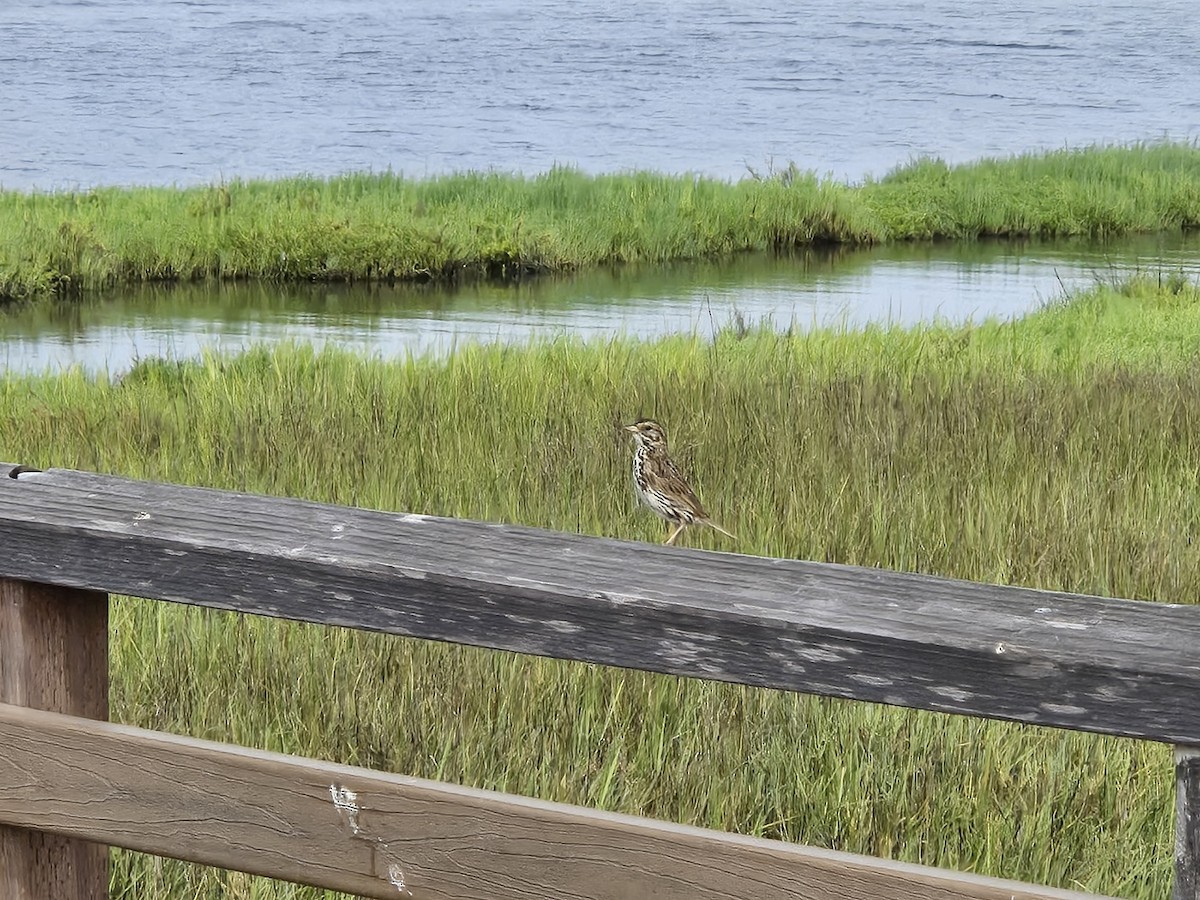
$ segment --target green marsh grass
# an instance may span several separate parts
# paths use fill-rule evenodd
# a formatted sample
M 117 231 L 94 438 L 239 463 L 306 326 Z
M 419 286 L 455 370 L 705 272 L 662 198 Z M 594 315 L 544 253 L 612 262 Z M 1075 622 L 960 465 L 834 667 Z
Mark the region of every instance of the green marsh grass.
M 715 257 L 748 250 L 788 249 L 823 242 L 858 244 L 929 238 L 971 239 L 990 236 L 1099 236 L 1195 227 L 1200 223 L 1200 146 L 1163 143 L 1039 153 L 949 167 L 935 160 L 914 161 L 882 178 L 852 185 L 792 169 L 733 182 L 693 176 L 640 172 L 591 176 L 563 167 L 532 177 L 493 173 L 471 173 L 416 180 L 389 173 L 232 182 L 198 188 L 105 188 L 75 193 L 0 192 L 0 302 L 152 281 L 242 279 L 342 281 L 445 280 L 483 276 L 510 278 L 595 265 Z
M 616 427 L 642 413 L 661 417 L 706 503 L 740 539 L 689 532 L 690 544 L 1157 601 L 1191 602 L 1200 592 L 1200 475 L 1200 289 L 1171 279 L 1105 286 L 1011 324 L 790 334 L 729 330 L 712 343 L 695 338 L 462 348 L 446 360 L 383 361 L 297 347 L 185 362 L 145 361 L 117 383 L 76 373 L 6 378 L 0 388 L 0 458 L 388 509 L 506 521 L 627 539 L 662 540 L 662 525 L 636 506 L 629 483 L 629 450 Z M 158 729 L 716 828 L 1122 896 L 1156 898 L 1168 895 L 1173 784 L 1170 750 L 1161 745 L 778 693 L 117 598 L 112 620 L 114 720 Z M 119 851 L 113 893 L 119 898 L 312 898 L 323 893 Z

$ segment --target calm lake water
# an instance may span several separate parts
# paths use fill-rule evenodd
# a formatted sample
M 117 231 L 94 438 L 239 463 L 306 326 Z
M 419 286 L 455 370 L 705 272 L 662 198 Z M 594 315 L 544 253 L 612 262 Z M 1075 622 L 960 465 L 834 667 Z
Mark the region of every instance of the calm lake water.
M 9 0 L 0 6 L 0 187 L 45 189 L 104 184 L 206 182 L 223 178 L 389 168 L 416 176 L 465 168 L 540 171 L 557 162 L 603 171 L 631 168 L 702 172 L 729 178 L 787 162 L 853 179 L 881 173 L 919 153 L 954 161 L 1042 148 L 1200 135 L 1200 20 L 1194 0 L 1044 0 L 991 4 L 944 0 L 893 0 L 883 3 L 681 0 L 583 0 L 424 2 L 254 0 Z
M 412 353 L 444 353 L 464 341 L 515 341 L 566 334 L 593 337 L 624 333 L 648 336 L 676 332 L 708 333 L 737 321 L 769 321 L 779 327 L 943 320 L 956 321 L 1020 315 L 1073 289 L 1138 271 L 1200 275 L 1200 232 L 1189 236 L 1143 237 L 1108 245 L 1085 242 L 907 245 L 851 251 L 814 250 L 797 256 L 743 255 L 726 261 L 592 271 L 567 278 L 544 278 L 512 286 L 477 285 L 460 289 L 251 285 L 148 287 L 82 303 L 40 304 L 0 318 L 0 371 L 38 371 L 73 366 L 118 375 L 142 357 L 194 357 L 207 348 L 233 351 L 253 344 L 292 341 L 343 346 L 391 357 Z

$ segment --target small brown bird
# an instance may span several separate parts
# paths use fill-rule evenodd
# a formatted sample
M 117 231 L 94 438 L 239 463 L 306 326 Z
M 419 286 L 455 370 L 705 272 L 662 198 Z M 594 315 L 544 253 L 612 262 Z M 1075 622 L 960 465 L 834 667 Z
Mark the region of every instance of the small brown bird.
M 640 499 L 658 515 L 675 527 L 664 543 L 671 545 L 687 526 L 697 524 L 706 525 L 731 538 L 735 536 L 712 521 L 686 480 L 671 460 L 667 451 L 667 437 L 663 426 L 652 420 L 643 420 L 624 428 L 634 438 L 633 478 Z

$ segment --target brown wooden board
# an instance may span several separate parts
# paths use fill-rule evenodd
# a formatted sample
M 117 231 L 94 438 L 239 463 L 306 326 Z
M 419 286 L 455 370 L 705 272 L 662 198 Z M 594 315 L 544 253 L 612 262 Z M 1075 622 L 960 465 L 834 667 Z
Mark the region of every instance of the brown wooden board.
M 38 828 L 158 854 L 374 897 L 431 900 L 555 900 L 562 898 L 685 900 L 819 900 L 910 900 L 1080 898 L 1086 895 L 561 805 L 8 706 L 0 705 L 0 822 L 22 822 Z
M 738 683 L 1188 744 L 1200 744 L 1200 607 L 1104 599 L 844 566 L 688 550 L 518 527 L 366 510 L 56 470 L 34 479 L 6 479 L 0 466 L 0 575 L 274 616 Z
M 93 592 L 0 579 L 0 702 L 95 718 L 108 718 L 108 596 Z M 18 820 L 8 826 L 0 825 L 0 897 L 4 900 L 100 900 L 108 896 L 108 850 L 105 846 L 12 826 L 25 824 Z

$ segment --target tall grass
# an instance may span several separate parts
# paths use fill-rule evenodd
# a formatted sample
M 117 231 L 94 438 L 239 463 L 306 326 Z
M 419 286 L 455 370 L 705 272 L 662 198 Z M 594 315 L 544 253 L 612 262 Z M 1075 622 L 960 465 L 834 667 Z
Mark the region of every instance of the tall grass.
M 479 275 L 507 278 L 605 263 L 655 262 L 829 242 L 856 244 L 923 238 L 973 238 L 992 235 L 1095 236 L 1195 227 L 1200 221 L 1200 147 L 1165 143 L 1033 154 L 951 167 L 932 159 L 913 162 L 878 180 L 852 186 L 792 169 L 736 182 L 644 172 L 591 176 L 560 167 L 538 176 L 470 173 L 414 181 L 391 173 L 233 182 L 198 188 L 109 188 L 77 193 L 0 192 L 0 301 L 157 280 L 233 279 L 308 280 L 446 280 Z
M 1189 602 L 1200 593 L 1200 550 L 1191 538 L 1200 522 L 1200 290 L 1191 284 L 1142 282 L 1103 288 L 1015 323 L 795 335 L 728 331 L 712 343 L 692 338 L 463 348 L 446 360 L 386 361 L 292 347 L 186 363 L 144 362 L 117 383 L 76 373 L 8 378 L 0 384 L 0 458 L 384 508 L 505 521 L 635 539 L 662 540 L 662 527 L 633 502 L 620 424 L 644 413 L 662 418 L 703 499 L 740 539 L 689 533 L 694 544 L 1107 595 Z M 799 696 L 219 613 L 121 597 L 113 614 L 113 717 L 133 724 L 695 824 L 1131 897 L 1162 898 L 1169 885 L 1172 772 L 1169 750 L 1160 745 Z M 113 878 L 117 897 L 317 897 L 321 893 L 120 852 Z

